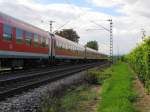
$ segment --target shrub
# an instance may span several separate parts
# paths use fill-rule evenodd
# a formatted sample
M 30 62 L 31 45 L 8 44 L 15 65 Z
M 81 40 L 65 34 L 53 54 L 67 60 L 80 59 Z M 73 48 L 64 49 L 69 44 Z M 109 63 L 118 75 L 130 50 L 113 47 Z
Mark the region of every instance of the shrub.
M 143 82 L 145 86 L 148 90 L 150 93 L 150 82 L 149 84 L 150 80 L 149 82 L 150 78 L 150 37 L 148 37 L 144 42 L 139 45 L 134 49 L 133 49 L 131 53 L 126 56 L 126 58 L 130 64 L 131 66 L 138 75 L 139 79 Z
M 103 83 L 105 79 L 109 78 L 111 75 L 111 73 L 106 71 L 102 71 L 90 70 L 88 73 L 88 74 L 87 78 L 88 76 L 87 80 L 89 83 L 94 84 L 102 84 Z

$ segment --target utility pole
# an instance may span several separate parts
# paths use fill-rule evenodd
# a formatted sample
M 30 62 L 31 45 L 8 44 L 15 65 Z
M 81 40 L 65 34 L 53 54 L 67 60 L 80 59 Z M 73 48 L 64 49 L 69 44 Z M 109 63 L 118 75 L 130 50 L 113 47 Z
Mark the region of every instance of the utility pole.
M 107 20 L 110 22 L 110 31 L 109 29 L 110 33 L 110 60 L 112 64 L 113 62 L 113 24 L 112 19 Z
M 142 35 L 142 41 L 143 41 L 146 35 L 146 31 L 143 29 L 141 29 Z
M 117 55 L 118 60 L 118 62 L 120 57 L 119 50 L 119 46 L 117 44 L 117 53 L 118 57 Z
M 50 33 L 52 33 L 53 27 L 53 23 L 56 21 L 51 21 L 53 20 L 49 21 L 50 23 Z
M 97 30 L 105 30 L 109 32 L 110 34 L 110 54 L 109 55 L 111 56 L 109 56 L 111 64 L 113 64 L 113 23 L 112 19 L 108 19 L 110 20 L 104 20 L 107 21 L 110 23 L 110 28 L 108 29 L 101 25 L 96 23 L 96 22 L 92 21 L 90 21 L 103 29 L 94 29 Z M 86 29 L 89 30 L 91 29 Z

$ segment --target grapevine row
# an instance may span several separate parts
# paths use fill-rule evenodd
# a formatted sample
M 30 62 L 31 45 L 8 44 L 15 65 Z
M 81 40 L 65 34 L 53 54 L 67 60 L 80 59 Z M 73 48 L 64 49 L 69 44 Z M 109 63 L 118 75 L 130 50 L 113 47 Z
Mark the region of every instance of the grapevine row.
M 149 93 L 150 93 L 150 37 L 147 37 L 145 40 L 134 49 L 131 52 L 131 53 L 126 56 L 126 58 L 130 64 L 131 66 L 138 75 L 139 79 L 143 82 Z

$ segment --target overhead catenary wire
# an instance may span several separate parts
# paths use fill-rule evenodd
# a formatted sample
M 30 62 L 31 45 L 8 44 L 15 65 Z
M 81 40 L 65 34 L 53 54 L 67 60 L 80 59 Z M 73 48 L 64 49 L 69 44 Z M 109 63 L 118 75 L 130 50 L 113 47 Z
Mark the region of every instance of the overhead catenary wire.
M 81 16 L 86 14 L 88 12 L 84 12 L 85 13 L 80 13 L 78 17 L 77 15 L 77 17 L 66 22 L 62 25 L 55 30 L 57 31 L 61 29 L 72 21 L 75 20 L 79 19 Z M 67 4 L 70 4 L 70 6 L 75 12 L 78 11 L 71 3 L 69 0 L 65 0 Z M 80 10 L 82 9 L 78 7 L 79 10 L 83 12 L 82 10 Z
M 91 20 L 87 18 L 88 21 L 92 23 L 96 24 L 96 25 L 101 27 L 109 32 L 110 32 L 110 30 L 106 28 L 99 24 L 98 24 L 92 20 Z M 73 6 L 69 0 L 65 0 L 69 5 L 70 3 L 70 5 L 74 11 L 77 11 L 77 9 Z M 86 10 L 81 9 L 83 8 L 77 7 L 79 10 L 83 12 L 83 14 L 84 14 L 88 13 L 84 11 Z M 109 21 L 107 20 L 102 20 L 105 21 Z M 80 14 L 79 18 L 81 16 Z
M 112 20 L 110 19 L 111 20 L 106 20 L 104 21 L 109 21 L 110 23 L 110 29 L 109 29 L 105 27 L 100 24 L 97 23 L 92 20 L 90 20 L 87 18 L 88 21 L 95 24 L 96 25 L 102 28 L 103 29 L 98 29 L 100 30 L 104 29 L 105 30 L 109 32 L 110 32 L 110 57 L 113 58 L 113 45 L 112 32 Z M 81 9 L 83 8 L 77 7 L 79 10 L 76 9 L 76 7 L 75 7 L 71 4 L 69 0 L 65 0 L 69 5 L 70 3 L 70 7 L 75 11 L 79 11 L 80 10 L 80 11 L 84 12 L 77 17 L 75 19 L 79 19 L 82 15 L 88 13 L 84 11 L 86 10 Z M 75 20 L 73 19 L 72 19 L 68 21 L 57 29 L 58 30 L 60 30 L 61 29 L 72 21 Z M 112 59 L 111 59 L 112 61 L 114 60 Z
M 95 22 L 90 20 L 91 23 L 93 23 L 98 26 L 104 29 L 109 32 L 110 32 L 110 30 L 99 24 Z
M 108 29 L 101 25 L 93 21 L 89 21 L 100 27 L 104 29 L 102 30 L 105 30 L 109 32 L 110 34 L 110 60 L 112 64 L 113 62 L 113 30 L 112 32 L 113 24 L 112 19 L 108 19 L 110 20 L 105 20 L 110 22 L 110 29 Z M 98 30 L 98 29 L 97 28 L 97 30 Z M 100 30 L 101 30 L 101 29 L 100 28 Z

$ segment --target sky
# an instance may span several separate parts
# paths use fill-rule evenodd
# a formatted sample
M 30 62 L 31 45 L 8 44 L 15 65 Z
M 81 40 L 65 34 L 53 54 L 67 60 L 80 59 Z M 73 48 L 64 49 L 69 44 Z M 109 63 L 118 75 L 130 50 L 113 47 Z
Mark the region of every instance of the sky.
M 0 0 L 0 11 L 21 20 L 38 27 L 43 29 L 49 32 L 49 21 L 51 20 L 55 21 L 53 24 L 53 31 L 58 30 L 72 28 L 77 32 L 80 37 L 79 43 L 85 45 L 89 41 L 94 40 L 98 41 L 99 45 L 99 52 L 109 54 L 109 32 L 100 27 L 101 25 L 109 30 L 109 22 L 105 20 L 112 19 L 113 21 L 113 34 L 114 54 L 127 54 L 141 42 L 142 32 L 141 34 L 141 29 L 144 28 L 146 32 L 146 35 L 149 35 L 150 27 L 150 10 L 149 12 L 150 0 Z

